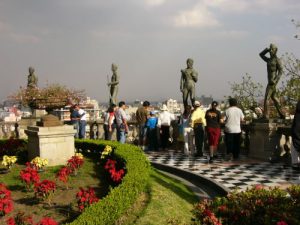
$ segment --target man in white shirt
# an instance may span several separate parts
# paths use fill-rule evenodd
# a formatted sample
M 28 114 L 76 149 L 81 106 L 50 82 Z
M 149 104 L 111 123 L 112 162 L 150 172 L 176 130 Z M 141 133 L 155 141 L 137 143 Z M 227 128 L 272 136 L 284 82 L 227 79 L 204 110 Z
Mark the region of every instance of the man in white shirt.
M 76 105 L 76 109 L 78 112 L 80 117 L 79 126 L 79 137 L 80 139 L 84 139 L 86 134 L 86 113 L 82 108 L 81 109 L 79 105 Z
M 170 137 L 170 129 L 171 121 L 174 120 L 175 120 L 175 115 L 169 112 L 167 106 L 164 104 L 162 108 L 162 112 L 159 114 L 158 121 L 158 126 L 160 129 L 160 134 L 161 146 L 164 151 L 168 146 L 168 141 Z
M 244 115 L 241 109 L 237 107 L 237 100 L 233 98 L 229 98 L 229 103 L 230 107 L 225 111 L 225 139 L 227 151 L 228 154 L 232 154 L 234 159 L 238 159 L 240 151 L 240 147 L 241 127 L 241 123 L 244 119 Z

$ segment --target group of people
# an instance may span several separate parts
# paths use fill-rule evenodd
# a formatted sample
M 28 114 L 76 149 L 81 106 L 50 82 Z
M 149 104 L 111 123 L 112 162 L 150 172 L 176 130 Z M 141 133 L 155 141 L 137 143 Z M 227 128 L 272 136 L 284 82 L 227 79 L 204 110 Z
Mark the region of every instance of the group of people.
M 184 153 L 187 155 L 203 156 L 204 141 L 206 136 L 207 136 L 209 147 L 209 162 L 212 163 L 217 156 L 217 151 L 221 133 L 221 126 L 225 124 L 225 140 L 227 151 L 234 159 L 238 159 L 240 151 L 241 124 L 244 120 L 244 116 L 242 110 L 238 108 L 236 99 L 232 98 L 229 101 L 229 107 L 223 116 L 217 108 L 218 104 L 215 100 L 211 103 L 211 107 L 206 112 L 200 107 L 201 105 L 199 101 L 195 101 L 193 111 L 191 105 L 186 105 L 183 113 L 180 119 L 180 123 L 183 129 L 184 145 Z
M 86 130 L 86 113 L 77 103 L 70 108 L 70 115 L 71 123 L 74 127 L 76 131 L 75 135 L 73 136 L 76 138 L 84 139 L 85 138 Z

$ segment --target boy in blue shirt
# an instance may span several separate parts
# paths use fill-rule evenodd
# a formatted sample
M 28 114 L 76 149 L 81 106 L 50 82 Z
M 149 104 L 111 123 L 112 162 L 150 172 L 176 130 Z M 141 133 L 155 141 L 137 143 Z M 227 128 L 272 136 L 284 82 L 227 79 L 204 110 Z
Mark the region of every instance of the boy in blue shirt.
M 157 150 L 158 149 L 157 130 L 157 125 L 158 119 L 155 115 L 155 113 L 156 112 L 152 111 L 150 112 L 150 116 L 147 121 L 146 125 L 147 129 L 148 145 L 148 149 L 149 151 L 153 150 Z

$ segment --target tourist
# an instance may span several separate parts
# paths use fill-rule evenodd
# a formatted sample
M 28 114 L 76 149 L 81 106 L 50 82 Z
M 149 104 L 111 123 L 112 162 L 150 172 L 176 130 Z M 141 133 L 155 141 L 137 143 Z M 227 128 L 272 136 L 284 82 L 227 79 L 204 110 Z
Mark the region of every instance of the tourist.
M 148 111 L 150 104 L 148 101 L 144 101 L 142 106 L 137 109 L 136 114 L 136 119 L 139 129 L 139 146 L 141 146 L 143 150 L 145 150 L 146 140 L 146 134 L 147 130 L 146 125 L 145 127 L 148 117 Z
M 104 132 L 105 140 L 111 140 L 114 128 L 114 123 L 115 115 L 116 105 L 114 104 L 110 105 L 110 106 L 105 114 L 104 119 Z
M 148 149 L 149 151 L 154 150 L 154 151 L 158 149 L 158 138 L 157 127 L 158 119 L 155 114 L 157 114 L 153 111 L 151 111 L 150 114 L 150 116 L 147 121 L 146 125 L 148 141 Z
M 233 159 L 238 159 L 240 151 L 240 147 L 241 127 L 241 123 L 244 119 L 244 115 L 241 109 L 237 107 L 237 100 L 234 98 L 230 98 L 229 101 L 229 106 L 230 106 L 225 112 L 225 131 L 224 129 L 225 135 L 225 139 L 227 151 L 227 154 L 233 155 Z
M 119 107 L 116 111 L 115 114 L 117 125 L 117 141 L 119 141 L 121 143 L 125 143 L 126 139 L 126 134 L 128 133 L 127 116 L 125 112 L 126 105 L 124 101 L 120 101 L 122 102 L 119 102 Z
M 80 139 L 84 139 L 86 134 L 86 123 L 87 125 L 86 118 L 86 113 L 82 108 L 81 109 L 79 105 L 76 105 L 76 109 L 78 112 L 80 117 L 79 124 L 79 137 Z
M 168 144 L 170 137 L 170 129 L 171 121 L 174 120 L 175 120 L 175 115 L 169 112 L 167 107 L 164 103 L 161 110 L 163 111 L 159 114 L 158 119 L 158 126 L 160 130 L 160 135 L 161 147 L 164 151 L 168 146 L 170 144 Z
M 293 122 L 292 127 L 292 133 L 291 131 L 292 136 L 291 153 L 292 168 L 298 170 L 300 170 L 300 153 L 299 155 L 300 149 L 300 99 L 297 103 L 296 107 L 296 111 L 295 113 Z
M 79 136 L 79 124 L 80 116 L 77 109 L 77 105 L 76 104 L 70 107 L 70 115 L 71 125 L 73 125 L 73 126 L 76 131 L 74 135 L 75 138 L 78 138 Z
M 190 105 L 186 105 L 183 113 L 180 117 L 179 123 L 182 127 L 184 142 L 184 154 L 186 155 L 190 155 L 194 154 L 194 146 L 193 141 L 194 133 L 192 127 L 190 126 L 191 112 L 192 108 Z
M 203 155 L 203 151 L 204 133 L 204 129 L 206 125 L 205 114 L 205 112 L 200 108 L 201 104 L 199 101 L 195 101 L 194 106 L 194 110 L 191 116 L 191 127 L 193 128 L 194 132 L 195 139 L 196 151 L 195 156 L 198 156 L 202 157 Z
M 208 138 L 209 148 L 209 162 L 212 163 L 214 158 L 218 157 L 217 156 L 217 149 L 219 142 L 221 131 L 221 130 L 220 126 L 222 121 L 221 113 L 218 109 L 217 111 L 218 102 L 214 101 L 211 104 L 211 109 L 207 110 L 205 116 L 206 122 L 207 124 L 206 129 Z

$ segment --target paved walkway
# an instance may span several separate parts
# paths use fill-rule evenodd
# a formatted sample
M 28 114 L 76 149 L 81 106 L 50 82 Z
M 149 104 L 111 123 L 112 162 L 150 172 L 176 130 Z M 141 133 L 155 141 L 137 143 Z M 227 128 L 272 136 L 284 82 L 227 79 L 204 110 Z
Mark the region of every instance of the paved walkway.
M 232 191 L 236 189 L 241 191 L 246 189 L 248 187 L 259 184 L 270 187 L 277 186 L 284 188 L 293 184 L 300 184 L 300 171 L 296 171 L 291 168 L 291 166 L 280 163 L 273 163 L 250 159 L 245 156 L 241 156 L 240 160 L 234 161 L 224 161 L 224 155 L 219 154 L 217 159 L 211 164 L 208 163 L 208 157 L 205 155 L 202 157 L 185 156 L 182 152 L 174 150 L 169 150 L 164 152 L 146 152 L 150 161 L 167 165 L 174 166 L 178 168 L 196 173 L 212 179 L 226 187 Z

